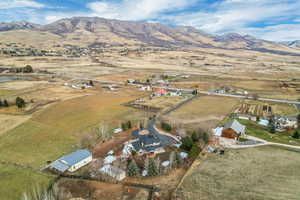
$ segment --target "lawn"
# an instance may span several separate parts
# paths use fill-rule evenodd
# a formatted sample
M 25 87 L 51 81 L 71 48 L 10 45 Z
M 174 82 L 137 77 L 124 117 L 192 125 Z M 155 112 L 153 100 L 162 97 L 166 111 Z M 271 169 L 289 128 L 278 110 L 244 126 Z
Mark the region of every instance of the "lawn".
M 47 161 L 56 159 L 66 153 L 78 148 L 79 138 L 89 130 L 102 122 L 112 126 L 112 124 L 119 124 L 122 119 L 127 118 L 133 113 L 133 109 L 119 105 L 134 98 L 127 95 L 107 94 L 96 96 L 87 96 L 60 102 L 47 108 L 41 112 L 35 113 L 32 119 L 13 129 L 0 136 L 0 159 L 24 165 L 29 165 L 35 167 L 40 167 L 46 164 Z
M 177 199 L 186 200 L 248 200 L 252 199 L 259 200 L 299 200 L 300 194 L 300 181 L 299 183 L 300 173 L 299 167 L 300 159 L 300 151 L 297 151 L 285 148 L 281 148 L 269 146 L 260 147 L 236 150 L 226 150 L 224 155 L 211 154 L 206 158 L 200 161 L 200 165 L 196 166 L 185 178 L 176 193 L 180 198 Z
M 300 139 L 295 139 L 289 137 L 293 134 L 292 133 L 284 132 L 278 132 L 274 134 L 270 133 L 267 127 L 264 127 L 257 124 L 256 122 L 247 120 L 239 120 L 241 123 L 247 127 L 246 130 L 246 134 L 260 138 L 270 142 L 280 143 L 292 145 L 300 145 Z
M 47 188 L 49 185 L 54 179 L 54 177 L 33 171 L 29 169 L 20 168 L 12 165 L 4 164 L 0 164 L 0 199 L 7 200 L 19 200 L 21 196 L 22 196 L 24 192 L 31 192 L 33 188 L 38 186 L 42 188 Z

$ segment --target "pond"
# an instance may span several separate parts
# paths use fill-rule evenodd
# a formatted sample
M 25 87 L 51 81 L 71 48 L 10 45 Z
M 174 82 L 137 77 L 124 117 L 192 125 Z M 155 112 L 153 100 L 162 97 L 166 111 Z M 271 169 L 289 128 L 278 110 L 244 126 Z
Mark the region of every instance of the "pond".
M 9 81 L 22 80 L 31 80 L 32 78 L 33 77 L 25 76 L 0 76 L 0 83 L 9 82 Z

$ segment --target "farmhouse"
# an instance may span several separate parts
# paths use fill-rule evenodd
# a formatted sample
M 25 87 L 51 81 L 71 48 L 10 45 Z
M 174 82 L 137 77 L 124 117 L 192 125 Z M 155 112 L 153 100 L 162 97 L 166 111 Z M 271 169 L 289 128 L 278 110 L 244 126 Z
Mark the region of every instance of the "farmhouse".
M 133 132 L 133 137 L 134 135 L 135 139 L 132 143 L 134 150 L 141 154 L 146 153 L 159 153 L 164 152 L 160 138 L 155 134 L 146 129 L 142 129 L 144 130 L 137 130 Z
M 109 165 L 106 165 L 100 169 L 100 173 L 101 172 L 104 174 L 106 174 L 118 180 L 119 181 L 123 180 L 126 176 L 126 172 L 123 170 L 119 168 Z
M 86 165 L 92 161 L 92 155 L 89 151 L 84 149 L 81 149 L 76 151 L 62 157 L 50 164 L 48 168 L 53 169 L 63 173 L 64 172 L 68 170 L 69 172 L 73 172 L 82 167 Z
M 222 131 L 222 137 L 230 138 L 232 139 L 236 139 L 241 135 L 245 133 L 245 131 L 246 127 L 238 122 L 237 120 L 233 120 L 228 123 L 226 124 L 225 125 Z
M 155 91 L 154 94 L 156 96 L 164 96 L 168 93 L 167 90 L 163 89 L 159 89 Z
M 294 129 L 298 127 L 298 121 L 296 117 L 288 117 L 278 116 L 274 116 L 273 120 L 274 120 L 276 128 L 276 129 L 281 130 L 287 129 L 291 128 Z

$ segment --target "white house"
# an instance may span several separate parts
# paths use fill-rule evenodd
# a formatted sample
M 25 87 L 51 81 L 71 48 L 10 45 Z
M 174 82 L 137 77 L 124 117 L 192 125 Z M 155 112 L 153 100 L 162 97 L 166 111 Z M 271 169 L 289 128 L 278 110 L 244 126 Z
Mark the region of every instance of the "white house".
M 82 167 L 86 165 L 92 161 L 92 155 L 88 150 L 82 149 L 80 149 L 76 151 L 62 157 L 50 164 L 49 167 L 50 169 L 54 169 L 59 171 L 60 172 L 64 172 L 68 170 L 69 172 L 73 172 Z
M 118 180 L 119 181 L 123 180 L 126 176 L 126 172 L 123 170 L 119 168 L 111 166 L 112 165 L 106 165 L 99 170 L 99 171 L 112 177 Z

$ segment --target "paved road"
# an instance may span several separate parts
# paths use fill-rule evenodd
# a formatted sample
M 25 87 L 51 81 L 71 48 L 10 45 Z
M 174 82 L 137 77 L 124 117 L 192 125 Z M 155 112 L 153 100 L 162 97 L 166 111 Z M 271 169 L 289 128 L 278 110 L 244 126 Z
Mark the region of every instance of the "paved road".
M 226 94 L 222 94 L 214 92 L 202 91 L 198 91 L 199 94 L 211 95 L 220 96 L 231 97 L 235 98 L 250 99 L 255 99 L 252 97 L 240 95 Z M 300 102 L 298 101 L 293 101 L 277 99 L 265 98 L 257 98 L 257 100 L 265 101 L 276 102 L 281 103 L 294 104 L 300 109 Z M 191 93 L 194 91 L 190 89 L 174 88 L 163 86 L 151 86 L 154 88 L 161 89 L 165 89 L 174 91 L 178 91 Z M 143 85 L 137 84 L 132 84 L 137 86 L 141 86 Z
M 221 96 L 237 98 L 248 99 L 253 99 L 255 98 L 241 95 L 223 94 L 213 92 L 199 91 L 198 92 L 198 93 L 203 94 L 210 95 Z M 281 100 L 279 99 L 263 98 L 257 98 L 257 100 L 266 101 L 277 102 L 281 103 L 294 104 L 298 106 L 299 105 L 300 107 L 300 102 L 298 101 Z
M 167 146 L 178 143 L 178 139 L 176 137 L 169 135 L 171 134 L 163 133 L 156 128 L 155 124 L 156 120 L 151 120 L 148 124 L 148 125 L 147 129 L 152 133 L 158 136 L 162 143 L 162 146 Z
M 300 150 L 300 146 L 297 146 L 285 144 L 270 142 L 267 141 L 260 138 L 259 138 L 252 136 L 246 135 L 245 137 L 250 140 L 257 141 L 261 142 L 260 143 L 252 145 L 231 145 L 229 148 L 237 149 L 242 148 L 248 148 L 262 146 L 271 145 L 276 146 L 280 146 L 289 148 L 298 149 Z

